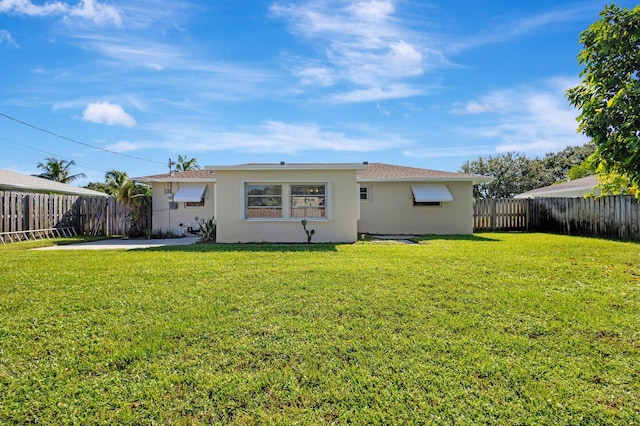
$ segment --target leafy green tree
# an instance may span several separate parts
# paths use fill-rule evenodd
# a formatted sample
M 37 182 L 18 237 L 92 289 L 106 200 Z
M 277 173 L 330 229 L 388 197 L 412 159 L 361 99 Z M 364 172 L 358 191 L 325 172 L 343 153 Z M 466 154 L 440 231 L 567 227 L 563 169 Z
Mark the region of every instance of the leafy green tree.
M 613 195 L 633 195 L 638 196 L 638 187 L 631 182 L 629 178 L 622 174 L 610 171 L 606 172 L 600 169 L 597 175 L 598 183 L 596 187 L 599 191 L 600 196 Z
M 62 160 L 52 157 L 47 157 L 44 163 L 38 162 L 36 167 L 44 171 L 41 174 L 37 175 L 38 177 L 66 184 L 74 181 L 80 178 L 86 177 L 85 173 L 71 174 L 70 167 L 76 164 L 73 160 L 70 161 Z
M 465 162 L 459 170 L 461 172 L 495 177 L 493 182 L 478 185 L 474 187 L 474 198 L 511 198 L 517 194 L 566 180 L 568 172 L 574 166 L 581 163 L 593 153 L 595 148 L 592 144 L 586 144 L 582 146 L 570 146 L 557 153 L 548 153 L 542 158 L 535 157 L 531 159 L 522 154 L 513 152 Z
M 178 159 L 175 165 L 176 165 L 175 170 L 178 172 L 182 172 L 192 170 L 196 170 L 200 169 L 196 159 L 192 157 L 188 160 L 186 156 L 178 155 Z
M 542 176 L 543 184 L 536 186 L 537 187 L 547 186 L 552 184 L 570 179 L 569 173 L 572 168 L 588 160 L 592 156 L 595 151 L 595 146 L 591 142 L 581 146 L 569 146 L 557 153 L 548 153 L 540 160 L 542 169 Z
M 611 3 L 600 14 L 600 18 L 579 35 L 583 48 L 578 57 L 578 63 L 584 67 L 581 73 L 582 81 L 579 85 L 566 91 L 569 102 L 581 110 L 578 120 L 579 124 L 578 130 L 591 138 L 597 147 L 596 156 L 598 163 L 608 170 L 624 175 L 637 187 L 640 181 L 640 6 L 636 6 L 632 9 L 623 9 Z
M 596 169 L 594 161 L 592 157 L 589 157 L 581 163 L 575 165 L 571 167 L 567 173 L 567 180 L 573 180 L 582 178 L 596 174 Z
M 531 174 L 530 160 L 522 154 L 514 153 L 508 153 L 499 155 L 494 157 L 490 156 L 485 159 L 480 157 L 476 160 L 470 161 L 466 161 L 459 170 L 460 172 L 494 177 L 496 179 L 489 183 L 474 186 L 474 198 L 510 198 L 519 193 L 527 191 L 530 185 L 525 185 L 524 181 L 528 180 L 525 176 Z
M 106 183 L 102 182 L 89 182 L 85 187 L 85 188 L 100 192 L 102 192 L 106 194 L 110 194 L 110 189 L 108 185 Z

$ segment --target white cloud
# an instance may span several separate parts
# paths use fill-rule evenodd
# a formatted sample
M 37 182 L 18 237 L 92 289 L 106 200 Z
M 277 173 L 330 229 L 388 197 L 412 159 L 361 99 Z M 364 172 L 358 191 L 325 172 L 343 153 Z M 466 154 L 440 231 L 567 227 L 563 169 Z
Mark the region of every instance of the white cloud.
M 363 89 L 354 90 L 349 92 L 332 94 L 331 99 L 336 102 L 369 102 L 379 100 L 384 100 L 402 98 L 419 95 L 424 93 L 424 90 L 403 84 L 395 84 L 388 87 L 374 87 Z
M 35 5 L 29 0 L 0 0 L 0 13 L 12 13 L 31 16 L 45 16 L 53 14 L 63 14 L 68 11 L 68 7 L 66 4 L 59 2 L 49 2 L 42 5 Z
M 78 16 L 92 21 L 100 25 L 111 23 L 118 27 L 122 24 L 122 20 L 119 11 L 112 6 L 97 2 L 94 0 L 83 0 L 77 5 L 69 10 L 69 14 L 72 16 Z
M 41 17 L 53 15 L 59 15 L 65 18 L 74 17 L 80 17 L 92 21 L 97 24 L 102 25 L 111 23 L 119 27 L 122 22 L 120 14 L 118 10 L 112 6 L 97 2 L 94 0 L 82 0 L 75 6 L 71 6 L 66 3 L 57 1 L 52 2 L 48 2 L 42 5 L 35 4 L 28 0 L 0 0 L 0 13 L 10 13 L 22 15 Z
M 83 120 L 96 123 L 100 123 L 108 125 L 118 125 L 128 127 L 134 127 L 137 125 L 136 121 L 132 116 L 125 112 L 123 108 L 119 105 L 106 102 L 100 102 L 96 103 L 90 103 L 83 112 Z
M 389 86 L 409 85 L 404 79 L 422 75 L 430 68 L 447 63 L 439 50 L 424 46 L 417 34 L 404 25 L 395 14 L 394 3 L 389 0 L 378 0 L 362 1 L 352 4 L 340 2 L 316 0 L 294 5 L 275 4 L 271 9 L 273 14 L 288 20 L 292 32 L 304 39 L 311 40 L 320 53 L 318 57 L 311 59 L 296 72 L 304 85 L 315 84 L 324 87 L 342 82 L 357 87 L 353 91 L 353 96 L 342 97 L 341 101 L 347 102 L 351 99 L 357 102 L 386 99 L 391 95 L 395 97 L 414 96 L 420 90 L 388 90 Z M 309 75 L 322 78 L 311 79 Z M 382 97 L 374 97 L 377 92 Z M 299 70 L 308 70 L 304 74 Z

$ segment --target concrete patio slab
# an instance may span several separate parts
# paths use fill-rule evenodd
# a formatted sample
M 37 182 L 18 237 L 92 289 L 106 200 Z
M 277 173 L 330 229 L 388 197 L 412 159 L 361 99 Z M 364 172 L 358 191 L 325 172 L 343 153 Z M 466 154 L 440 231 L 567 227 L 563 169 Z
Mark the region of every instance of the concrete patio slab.
M 183 237 L 182 238 L 147 240 L 122 238 L 124 239 L 111 239 L 65 245 L 61 245 L 39 248 L 35 250 L 95 250 L 118 249 L 126 249 L 126 250 L 168 246 L 178 246 L 195 244 L 201 237 Z

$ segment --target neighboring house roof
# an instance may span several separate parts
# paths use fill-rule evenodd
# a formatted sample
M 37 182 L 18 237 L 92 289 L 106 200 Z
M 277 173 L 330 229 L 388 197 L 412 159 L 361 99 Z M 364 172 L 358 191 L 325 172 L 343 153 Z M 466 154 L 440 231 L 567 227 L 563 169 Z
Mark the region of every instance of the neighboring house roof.
M 73 195 L 96 196 L 101 196 L 108 197 L 109 195 L 104 193 L 49 180 L 16 172 L 0 169 L 0 190 L 9 190 L 25 192 L 56 193 Z
M 194 181 L 202 182 L 206 181 L 215 182 L 215 169 L 222 170 L 271 170 L 286 169 L 290 170 L 347 169 L 357 169 L 357 182 L 395 181 L 470 181 L 475 184 L 489 182 L 495 178 L 470 174 L 457 173 L 377 163 L 268 163 L 262 164 L 254 163 L 233 166 L 207 166 L 207 169 L 156 175 L 134 178 L 133 180 L 150 183 L 155 182 Z
M 517 195 L 513 198 L 526 198 L 549 197 L 582 197 L 588 193 L 595 192 L 596 185 L 598 185 L 597 176 L 593 175 L 582 178 L 576 179 L 566 182 L 539 188 Z

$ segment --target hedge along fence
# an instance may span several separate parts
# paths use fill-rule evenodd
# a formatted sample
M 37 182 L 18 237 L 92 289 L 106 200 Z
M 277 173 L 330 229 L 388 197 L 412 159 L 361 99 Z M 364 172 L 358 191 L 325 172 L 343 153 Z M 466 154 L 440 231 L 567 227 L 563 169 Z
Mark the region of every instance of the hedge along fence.
M 0 238 L 5 242 L 1 235 L 37 236 L 39 230 L 62 229 L 73 229 L 77 234 L 86 235 L 127 235 L 131 230 L 132 226 L 136 226 L 140 229 L 146 229 L 151 227 L 150 213 L 143 215 L 134 224 L 130 205 L 119 202 L 113 197 L 62 195 L 0 191 Z
M 474 202 L 474 231 L 531 231 L 635 241 L 640 241 L 640 203 L 632 196 L 607 196 L 599 198 L 546 198 L 524 199 L 481 199 Z

